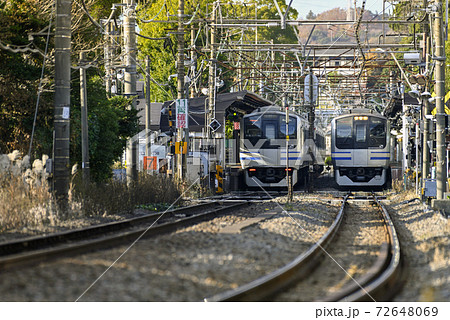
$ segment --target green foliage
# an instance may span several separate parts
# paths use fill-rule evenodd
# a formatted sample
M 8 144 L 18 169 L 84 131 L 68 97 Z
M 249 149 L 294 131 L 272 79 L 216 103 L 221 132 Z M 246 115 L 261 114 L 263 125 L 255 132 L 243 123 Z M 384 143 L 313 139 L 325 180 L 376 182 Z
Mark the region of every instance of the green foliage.
M 25 0 L 11 0 L 2 3 L 0 7 L 0 41 L 4 46 L 11 45 L 11 50 L 0 49 L 0 151 L 5 153 L 16 149 L 27 153 L 31 135 L 39 81 L 43 57 L 39 53 L 28 50 L 20 52 L 12 52 L 19 46 L 26 46 L 33 49 L 39 48 L 43 53 L 45 46 L 45 37 L 37 37 L 32 40 L 32 46 L 28 34 L 39 32 L 49 24 L 46 19 L 50 13 L 47 9 L 45 1 Z M 33 149 L 39 154 L 51 152 L 51 135 L 50 118 L 53 113 L 52 108 L 52 95 L 44 93 L 41 97 L 35 135 L 36 141 Z M 49 70 L 45 69 L 45 75 L 49 75 Z
M 87 89 L 88 93 L 88 111 L 89 145 L 91 176 L 93 180 L 97 182 L 104 181 L 112 177 L 112 172 L 111 168 L 114 162 L 118 160 L 123 153 L 127 138 L 135 135 L 138 131 L 138 123 L 137 110 L 132 110 L 129 108 L 131 100 L 120 96 L 114 96 L 108 100 L 101 77 L 93 76 L 88 79 Z M 79 83 L 75 83 L 72 91 L 71 134 L 71 160 L 76 163 L 81 163 L 81 114 L 79 98 Z
M 298 41 L 296 35 L 291 27 L 286 27 L 286 29 L 281 29 L 281 27 L 263 27 L 258 29 L 258 38 L 265 40 L 272 40 L 276 43 L 295 43 Z M 280 17 L 277 9 L 274 5 L 272 0 L 263 0 L 258 2 L 258 18 L 263 19 L 280 19 Z M 290 8 L 287 19 L 297 19 L 298 13 L 294 8 Z M 283 13 L 286 11 L 287 7 L 286 1 L 282 0 L 277 0 L 280 8 Z
M 164 101 L 173 99 L 176 91 L 176 77 L 168 83 L 169 76 L 177 73 L 175 68 L 177 39 L 174 34 L 168 34 L 177 28 L 176 12 L 177 6 L 165 5 L 165 0 L 156 0 L 151 3 L 142 4 L 137 10 L 140 32 L 143 36 L 154 38 L 167 38 L 163 40 L 151 40 L 138 37 L 140 56 L 142 62 L 148 55 L 151 60 L 151 76 L 159 85 L 151 83 L 151 101 Z M 224 17 L 243 19 L 255 19 L 254 2 L 246 1 L 240 1 L 228 4 L 222 3 L 220 14 Z M 297 39 L 292 28 L 288 26 L 286 29 L 263 27 L 258 28 L 258 41 L 272 41 L 276 43 L 296 43 Z M 185 42 L 188 46 L 191 42 L 189 28 L 194 27 L 196 37 L 197 59 L 196 63 L 198 67 L 209 58 L 201 49 L 205 46 L 204 40 L 206 36 L 203 24 L 198 31 L 198 25 L 191 24 L 186 26 Z M 280 19 L 277 9 L 273 4 L 273 0 L 262 0 L 257 2 L 257 16 L 262 19 Z M 196 14 L 196 19 L 206 18 L 210 19 L 214 0 L 200 1 L 199 9 Z M 223 79 L 226 85 L 219 90 L 224 93 L 233 82 L 235 75 L 233 70 L 223 70 Z M 188 1 L 185 6 L 185 13 L 188 17 L 194 13 L 197 8 L 197 3 L 192 3 Z M 174 24 L 160 23 L 144 23 L 143 20 L 172 20 Z M 297 11 L 291 7 L 287 19 L 295 19 L 298 15 Z M 227 29 L 218 29 L 216 38 L 221 38 L 227 33 Z M 278 0 L 279 5 L 283 13 L 287 8 L 286 1 Z M 255 33 L 246 32 L 246 40 L 255 41 Z M 203 72 L 200 82 L 206 84 L 207 78 L 207 72 Z M 217 59 L 222 62 L 229 58 L 225 55 L 219 55 Z M 229 37 L 233 40 L 239 40 L 239 35 Z
M 160 13 L 160 9 L 165 5 L 165 0 L 157 0 L 152 3 L 145 4 L 137 10 L 138 23 L 140 30 L 140 34 L 152 38 L 167 38 L 162 40 L 149 40 L 138 36 L 139 55 L 142 62 L 148 56 L 151 62 L 150 69 L 150 75 L 158 84 L 152 82 L 150 87 L 151 97 L 151 101 L 165 101 L 173 99 L 173 95 L 169 92 L 176 92 L 176 86 L 175 82 L 168 83 L 169 76 L 176 73 L 175 67 L 176 55 L 176 38 L 172 35 L 168 36 L 168 28 L 176 28 L 176 20 L 174 20 L 174 25 L 163 23 L 139 23 L 139 21 L 145 20 L 149 20 L 154 18 L 158 20 L 168 20 L 170 15 L 177 15 L 176 9 L 172 6 L 166 6 Z M 190 12 L 186 9 L 186 13 Z

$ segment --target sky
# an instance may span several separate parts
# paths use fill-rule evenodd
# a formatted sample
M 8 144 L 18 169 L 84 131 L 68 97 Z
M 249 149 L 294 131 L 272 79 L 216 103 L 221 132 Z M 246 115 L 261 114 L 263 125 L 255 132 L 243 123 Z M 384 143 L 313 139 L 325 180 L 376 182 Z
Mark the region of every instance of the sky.
M 300 17 L 304 18 L 311 9 L 315 15 L 316 14 L 338 7 L 346 9 L 348 5 L 348 0 L 293 0 L 292 7 L 296 9 L 299 13 Z M 365 9 L 373 12 L 374 13 L 377 11 L 382 13 L 383 4 L 383 0 L 366 0 Z M 363 0 L 357 0 L 357 7 L 361 7 Z M 390 3 L 386 2 L 386 11 L 389 12 L 388 7 Z M 350 0 L 353 8 L 354 0 Z M 290 0 L 286 0 L 286 3 L 289 4 Z

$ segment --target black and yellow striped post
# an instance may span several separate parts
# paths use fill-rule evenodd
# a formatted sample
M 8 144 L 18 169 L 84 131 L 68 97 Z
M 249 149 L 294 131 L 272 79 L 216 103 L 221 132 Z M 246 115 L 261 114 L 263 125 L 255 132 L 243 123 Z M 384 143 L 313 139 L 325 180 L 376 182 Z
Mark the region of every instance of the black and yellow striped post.
M 218 165 L 216 165 L 216 172 L 217 188 L 216 193 L 221 194 L 219 193 L 224 193 L 223 188 L 223 170 L 222 166 Z

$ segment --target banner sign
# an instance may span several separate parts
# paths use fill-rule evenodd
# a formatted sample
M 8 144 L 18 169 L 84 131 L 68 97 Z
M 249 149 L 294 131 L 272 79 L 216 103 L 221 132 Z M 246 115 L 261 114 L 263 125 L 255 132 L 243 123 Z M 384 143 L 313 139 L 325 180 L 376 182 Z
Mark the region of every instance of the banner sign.
M 179 128 L 188 128 L 188 100 L 186 99 L 176 99 L 176 127 Z

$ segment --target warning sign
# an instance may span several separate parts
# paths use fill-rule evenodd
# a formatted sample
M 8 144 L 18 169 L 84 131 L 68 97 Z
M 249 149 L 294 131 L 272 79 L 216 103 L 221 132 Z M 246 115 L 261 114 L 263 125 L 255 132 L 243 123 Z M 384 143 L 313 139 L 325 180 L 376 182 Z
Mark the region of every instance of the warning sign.
M 157 157 L 155 156 L 144 156 L 144 170 L 157 170 Z

